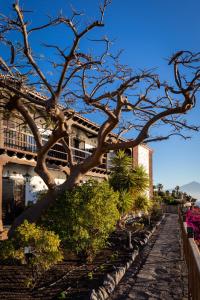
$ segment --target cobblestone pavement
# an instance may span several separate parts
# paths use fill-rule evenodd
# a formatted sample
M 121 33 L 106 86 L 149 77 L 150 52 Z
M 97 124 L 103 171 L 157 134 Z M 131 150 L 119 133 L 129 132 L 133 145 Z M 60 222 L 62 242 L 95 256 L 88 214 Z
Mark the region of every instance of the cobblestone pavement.
M 167 214 L 166 218 L 159 231 L 155 232 L 147 246 L 143 251 L 143 256 L 147 256 L 146 260 L 136 276 L 135 264 L 130 268 L 126 275 L 122 280 L 110 299 L 115 300 L 128 300 L 132 299 L 139 300 L 153 300 L 157 299 L 168 300 L 175 299 L 180 300 L 187 299 L 187 276 L 184 261 L 182 260 L 179 231 L 178 216 L 174 214 Z

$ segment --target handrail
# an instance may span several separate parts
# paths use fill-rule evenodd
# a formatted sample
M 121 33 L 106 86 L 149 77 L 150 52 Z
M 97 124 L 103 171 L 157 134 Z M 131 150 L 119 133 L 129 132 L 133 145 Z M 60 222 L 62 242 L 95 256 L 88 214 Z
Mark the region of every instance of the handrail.
M 181 213 L 179 208 L 179 219 L 181 231 L 181 235 L 182 239 L 184 256 L 187 266 L 188 272 L 188 287 L 189 299 L 196 300 L 200 300 L 200 253 L 197 245 L 194 239 L 192 238 L 188 238 L 187 229 L 187 224 L 183 221 Z

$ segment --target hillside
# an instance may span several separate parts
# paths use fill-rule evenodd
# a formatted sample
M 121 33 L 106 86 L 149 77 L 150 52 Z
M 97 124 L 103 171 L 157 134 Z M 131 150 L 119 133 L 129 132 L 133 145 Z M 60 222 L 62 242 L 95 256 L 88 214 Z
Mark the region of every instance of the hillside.
M 200 199 L 200 183 L 198 182 L 192 181 L 194 182 L 191 182 L 180 187 L 180 190 L 183 192 L 185 192 L 193 197 L 197 199 Z

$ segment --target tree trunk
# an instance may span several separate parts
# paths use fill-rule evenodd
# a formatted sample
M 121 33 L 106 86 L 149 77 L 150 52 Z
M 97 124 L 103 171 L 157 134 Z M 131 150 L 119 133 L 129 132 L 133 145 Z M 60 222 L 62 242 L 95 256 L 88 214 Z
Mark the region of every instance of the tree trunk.
M 59 193 L 59 191 L 57 190 L 50 190 L 46 193 L 48 194 L 43 198 L 35 203 L 35 204 L 28 208 L 19 215 L 14 221 L 8 233 L 8 238 L 12 237 L 14 233 L 16 228 L 26 220 L 31 223 L 36 222 L 38 221 L 42 214 L 49 206 L 49 205 L 55 201 Z
M 10 238 L 12 237 L 14 233 L 16 228 L 20 225 L 26 220 L 31 223 L 34 223 L 38 221 L 43 213 L 44 213 L 49 206 L 49 205 L 54 203 L 54 202 L 60 194 L 61 194 L 66 190 L 70 190 L 74 187 L 80 182 L 81 178 L 84 174 L 81 172 L 81 168 L 80 166 L 76 166 L 66 182 L 65 181 L 62 185 L 58 186 L 53 190 L 53 189 L 49 190 L 45 196 L 23 212 L 22 213 L 21 215 L 16 218 L 11 227 L 8 233 L 8 237 Z
M 3 166 L 4 165 L 0 164 L 0 233 L 3 232 L 3 223 L 2 216 L 3 218 L 2 211 L 3 206 L 2 199 L 2 192 L 3 194 L 2 187 L 2 183 L 3 177 L 2 179 Z

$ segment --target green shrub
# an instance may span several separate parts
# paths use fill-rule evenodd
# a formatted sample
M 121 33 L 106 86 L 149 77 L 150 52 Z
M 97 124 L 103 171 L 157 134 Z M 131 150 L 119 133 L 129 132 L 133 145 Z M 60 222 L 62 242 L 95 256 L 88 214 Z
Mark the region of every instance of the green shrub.
M 17 228 L 14 238 L 6 241 L 2 243 L 0 255 L 1 259 L 14 259 L 19 261 L 23 263 L 27 262 L 29 267 L 32 269 L 32 277 L 27 279 L 27 285 L 31 286 L 35 284 L 40 275 L 45 271 L 49 269 L 63 258 L 61 250 L 59 248 L 60 244 L 60 240 L 58 236 L 53 232 L 40 227 L 33 224 L 27 222 L 29 221 L 24 221 L 24 223 Z M 24 251 L 25 247 L 29 247 L 30 251 L 30 255 L 28 261 Z
M 42 223 L 50 229 L 56 232 L 60 237 L 65 247 L 79 254 L 84 254 L 87 258 L 92 259 L 93 255 L 104 246 L 109 235 L 115 228 L 116 223 L 119 218 L 119 213 L 117 209 L 118 193 L 114 192 L 105 181 L 100 183 L 94 180 L 90 180 L 82 185 L 75 188 L 71 191 L 67 191 L 57 199 L 55 204 L 51 207 L 49 209 L 46 214 L 42 219 Z
M 0 242 L 0 259 L 4 261 L 11 261 L 12 263 L 14 262 L 21 261 L 21 263 L 24 259 L 24 249 L 22 248 L 16 248 L 14 245 L 14 241 L 12 240 L 5 240 Z
M 119 150 L 114 157 L 113 156 L 112 163 L 111 174 L 109 178 L 109 182 L 112 187 L 115 191 L 126 191 L 128 192 L 132 186 L 133 182 L 132 181 L 132 158 L 127 156 L 125 152 L 123 150 Z
M 132 178 L 133 182 L 132 187 L 132 193 L 136 195 L 144 193 L 148 188 L 149 186 L 149 177 L 147 173 L 146 172 L 145 168 L 141 165 L 136 167 L 135 168 L 133 171 Z
M 138 166 L 134 168 L 133 169 L 132 162 L 132 158 L 127 156 L 127 154 L 123 151 L 121 150 L 116 153 L 116 156 L 112 159 L 112 163 L 113 167 L 111 169 L 111 174 L 109 180 L 110 185 L 112 186 L 115 191 L 123 191 L 130 192 L 133 194 L 144 192 L 148 187 L 149 185 L 149 178 L 143 166 Z
M 111 170 L 111 174 L 109 178 L 109 182 L 113 189 L 119 192 L 119 202 L 118 207 L 119 211 L 123 219 L 123 216 L 135 209 L 134 204 L 136 200 L 141 194 L 145 192 L 149 185 L 149 178 L 143 166 L 138 166 L 133 169 L 132 162 L 132 158 L 127 156 L 127 155 L 124 151 L 120 150 L 116 154 L 112 161 L 113 166 Z
M 151 218 L 155 220 L 159 219 L 162 215 L 163 214 L 161 206 L 157 204 L 153 204 L 151 208 Z
M 154 204 L 161 205 L 162 201 L 163 203 L 163 198 L 161 196 L 155 195 L 154 194 L 152 201 Z
M 121 191 L 119 194 L 118 211 L 119 209 L 120 215 L 123 215 L 131 211 L 133 207 L 133 201 L 134 203 L 133 195 L 130 193 L 125 191 Z
M 146 195 L 139 195 L 139 196 L 135 198 L 134 205 L 134 210 L 137 211 L 142 211 L 146 213 L 148 212 L 148 211 L 151 207 L 151 202 Z
M 134 231 L 141 230 L 145 229 L 144 228 L 144 224 L 139 222 L 135 222 L 131 224 L 131 228 L 132 227 Z
M 63 291 L 58 294 L 56 299 L 60 299 L 58 300 L 63 299 L 67 299 L 67 292 L 65 291 Z
M 166 195 L 164 198 L 163 196 L 163 200 L 165 204 L 170 205 L 175 205 L 179 204 L 179 200 L 178 202 L 175 198 L 174 200 L 174 197 L 170 196 L 167 197 Z

